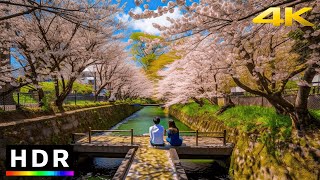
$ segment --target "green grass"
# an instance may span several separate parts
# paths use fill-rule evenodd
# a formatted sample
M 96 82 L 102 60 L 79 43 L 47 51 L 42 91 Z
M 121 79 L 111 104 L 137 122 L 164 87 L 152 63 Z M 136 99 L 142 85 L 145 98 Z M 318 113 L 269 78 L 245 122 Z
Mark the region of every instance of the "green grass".
M 311 113 L 316 119 L 320 120 L 320 110 L 312 110 L 310 111 Z
M 216 117 L 217 119 L 223 121 L 227 126 L 232 127 L 236 127 L 241 130 L 247 132 L 262 129 L 269 129 L 273 131 L 283 131 L 287 135 L 291 130 L 291 120 L 288 116 L 278 115 L 273 108 L 268 108 L 257 106 L 237 106 L 227 110 L 222 114 Z
M 72 90 L 76 90 L 78 94 L 88 94 L 92 93 L 93 89 L 92 85 L 82 84 L 74 81 Z M 42 87 L 43 91 L 47 92 L 51 92 L 52 94 L 55 90 L 54 89 L 54 82 L 40 82 L 40 86 Z M 25 86 L 20 89 L 20 92 L 24 93 L 28 93 L 29 91 L 33 91 L 36 89 L 32 86 Z M 59 86 L 62 87 L 62 83 L 60 82 L 59 81 Z
M 230 127 L 234 127 L 242 131 L 248 132 L 261 129 L 267 129 L 279 131 L 284 131 L 284 133 L 289 133 L 286 131 L 291 131 L 291 120 L 288 116 L 278 115 L 273 108 L 268 108 L 257 106 L 238 106 L 229 109 L 220 115 L 215 115 L 219 108 L 218 106 L 212 105 L 207 103 L 202 107 L 195 103 L 191 103 L 184 105 L 174 105 L 173 108 L 177 108 L 187 115 L 192 117 L 195 116 L 201 116 L 210 119 L 216 120 L 223 121 L 226 126 Z
M 89 103 L 81 103 L 79 105 L 77 101 L 77 105 L 71 104 L 69 104 L 63 105 L 64 110 L 67 111 L 75 110 L 85 108 L 95 107 L 107 105 L 111 105 L 110 104 L 109 102 L 92 102 L 92 101 Z
M 210 115 L 208 116 L 214 115 L 219 108 L 219 106 L 217 106 L 211 105 L 206 103 L 205 105 L 201 107 L 196 103 L 190 103 L 186 105 L 174 105 L 177 106 L 180 110 L 181 108 L 181 111 L 189 116 L 201 116 L 205 114 Z

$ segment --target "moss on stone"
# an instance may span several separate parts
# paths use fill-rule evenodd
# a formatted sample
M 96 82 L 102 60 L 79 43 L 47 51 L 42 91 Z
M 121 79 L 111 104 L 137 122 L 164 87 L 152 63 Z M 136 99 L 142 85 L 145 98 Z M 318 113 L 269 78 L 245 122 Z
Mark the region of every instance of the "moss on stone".
M 291 139 L 291 121 L 283 117 L 279 119 L 272 115 L 269 124 L 261 123 L 262 122 L 267 122 L 260 118 L 254 119 L 255 123 L 238 123 L 242 121 L 223 121 L 214 114 L 204 113 L 196 114 L 194 108 L 199 109 L 199 107 L 186 105 L 189 108 L 186 108 L 182 105 L 176 105 L 169 108 L 169 113 L 192 128 L 201 131 L 218 131 L 227 130 L 228 137 L 228 141 L 236 144 L 233 151 L 229 170 L 229 174 L 235 179 L 301 179 L 316 180 L 320 171 L 319 160 L 311 153 L 310 148 L 316 149 L 320 149 L 320 132 L 317 131 L 307 135 L 305 139 Z M 259 117 L 259 114 L 253 115 L 254 111 L 248 112 L 249 117 Z M 235 114 L 229 117 L 234 119 L 238 118 Z M 259 110 L 260 115 L 263 113 Z

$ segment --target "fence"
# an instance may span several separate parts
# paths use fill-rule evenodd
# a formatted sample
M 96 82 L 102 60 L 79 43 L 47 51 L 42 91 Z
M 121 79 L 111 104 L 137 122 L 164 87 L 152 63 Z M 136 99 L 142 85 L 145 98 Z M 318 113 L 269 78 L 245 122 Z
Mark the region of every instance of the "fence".
M 79 104 L 83 104 L 93 102 L 95 102 L 95 97 L 91 94 L 85 94 L 87 95 L 79 94 L 69 94 L 64 101 L 65 104 L 75 104 L 75 105 Z M 105 101 L 107 100 L 105 96 L 98 96 L 97 98 L 97 102 Z
M 6 96 L 0 96 L 0 110 L 10 111 L 15 110 L 16 110 L 16 104 L 13 97 L 13 94 L 12 93 Z
M 231 99 L 234 104 L 235 102 L 235 105 L 241 105 L 248 106 L 253 105 L 267 107 L 272 107 L 272 106 L 266 98 L 259 96 L 232 96 Z M 311 94 L 308 98 L 308 108 L 311 109 L 320 109 L 320 94 Z M 286 98 L 285 99 L 292 103 L 296 102 L 295 101 L 296 95 L 288 95 L 284 97 Z M 219 98 L 219 102 L 223 102 L 223 98 Z
M 8 111 L 12 111 L 17 109 L 17 107 L 21 107 L 21 106 L 33 108 L 39 107 L 39 97 L 37 92 L 22 93 L 20 92 L 14 92 L 10 94 L 5 96 L 0 96 L 0 110 Z M 77 105 L 91 103 L 96 102 L 95 97 L 91 94 L 85 94 L 87 95 L 79 94 L 69 94 L 64 101 L 64 104 L 73 104 Z M 97 102 L 98 101 L 104 101 L 106 100 L 104 96 L 98 96 Z M 47 93 L 44 94 L 48 94 L 48 91 Z
M 180 131 L 180 133 L 190 133 L 195 134 L 196 147 L 197 145 L 198 147 L 199 137 L 211 137 L 218 138 L 222 139 L 224 147 L 225 145 L 226 147 L 227 139 L 227 132 L 228 131 L 224 130 L 220 132 L 200 132 L 197 130 L 195 131 Z M 134 143 L 134 129 L 126 130 L 92 130 L 90 126 L 88 129 L 88 142 L 88 143 L 92 143 L 92 137 L 93 133 L 97 133 L 112 132 L 130 132 L 130 144 L 133 145 Z M 87 134 L 85 133 L 73 133 L 72 136 L 72 143 L 76 143 L 76 137 L 82 137 L 87 136 Z M 166 130 L 165 133 L 166 135 Z

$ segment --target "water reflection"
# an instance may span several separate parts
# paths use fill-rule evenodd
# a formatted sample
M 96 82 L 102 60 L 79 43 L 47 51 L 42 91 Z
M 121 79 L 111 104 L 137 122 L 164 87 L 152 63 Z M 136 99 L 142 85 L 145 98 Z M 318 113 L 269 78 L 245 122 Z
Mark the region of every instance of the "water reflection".
M 96 157 L 92 158 L 88 157 L 80 157 L 76 168 L 76 174 L 74 178 L 75 179 L 112 179 L 112 178 L 116 172 L 121 163 L 123 159 L 124 158 L 108 158 Z
M 181 163 L 183 168 L 184 168 L 186 173 L 189 180 L 229 180 L 228 173 L 228 168 L 223 161 L 212 160 L 204 159 L 181 159 Z
M 169 116 L 161 107 L 153 106 L 145 107 L 114 127 L 113 129 L 126 130 L 130 130 L 132 127 L 134 130 L 134 135 L 139 135 L 148 134 L 149 127 L 155 124 L 152 121 L 155 116 L 159 116 L 161 119 L 160 123 L 166 130 L 168 127 L 168 123 L 169 119 L 171 119 L 175 120 L 177 126 L 180 130 L 181 131 L 186 131 L 191 130 L 190 128 L 178 120 L 173 117 Z M 115 133 L 113 134 L 126 135 L 130 135 L 130 133 L 122 132 L 120 133 Z

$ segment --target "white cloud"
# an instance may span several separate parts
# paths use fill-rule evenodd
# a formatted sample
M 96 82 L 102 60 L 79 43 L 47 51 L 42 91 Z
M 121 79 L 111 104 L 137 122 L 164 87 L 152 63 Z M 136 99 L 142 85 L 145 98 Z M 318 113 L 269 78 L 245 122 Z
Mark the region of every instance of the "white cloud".
M 139 14 L 143 12 L 141 8 L 140 7 L 136 7 L 133 11 L 134 14 Z
M 181 11 L 177 8 L 176 7 L 174 13 L 168 13 L 162 16 L 156 18 L 144 19 L 138 20 L 134 20 L 127 14 L 125 14 L 118 16 L 118 19 L 124 22 L 128 22 L 129 24 L 129 28 L 131 28 L 134 30 L 138 30 L 151 34 L 160 34 L 160 32 L 158 29 L 154 28 L 152 24 L 154 23 L 158 24 L 162 26 L 168 26 L 171 24 L 168 20 L 167 22 L 167 17 L 169 17 L 175 19 L 182 17 L 182 15 Z M 135 14 L 139 14 L 143 12 L 141 8 L 140 7 L 136 7 L 133 11 Z
M 117 16 L 116 16 L 118 20 L 119 20 L 125 23 L 128 23 L 130 19 L 130 15 L 126 14 L 117 14 Z

